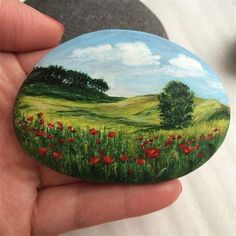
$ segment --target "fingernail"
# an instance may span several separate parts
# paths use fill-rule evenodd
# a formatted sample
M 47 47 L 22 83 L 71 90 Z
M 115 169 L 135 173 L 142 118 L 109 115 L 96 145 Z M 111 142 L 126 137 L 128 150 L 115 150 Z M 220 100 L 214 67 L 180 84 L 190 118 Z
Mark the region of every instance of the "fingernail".
M 44 15 L 55 23 L 60 26 L 61 30 L 64 32 L 65 29 L 62 23 L 61 23 L 55 19 L 48 15 L 44 14 Z

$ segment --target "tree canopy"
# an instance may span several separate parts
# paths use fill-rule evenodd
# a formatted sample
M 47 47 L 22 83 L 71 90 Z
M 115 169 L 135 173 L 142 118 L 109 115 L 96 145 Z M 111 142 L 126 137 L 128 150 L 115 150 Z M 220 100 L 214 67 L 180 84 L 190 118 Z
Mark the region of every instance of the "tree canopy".
M 52 66 L 44 67 L 36 67 L 32 72 L 29 77 L 29 80 L 26 81 L 26 83 L 31 84 L 31 83 L 40 82 L 45 83 L 49 85 L 60 85 L 82 89 L 91 89 L 95 90 L 99 92 L 106 92 L 109 88 L 109 87 L 105 80 L 98 78 L 100 79 L 91 78 L 90 76 L 85 73 L 77 71 L 72 70 L 68 70 L 62 67 L 63 66 L 58 66 L 50 65 Z
M 181 82 L 177 81 L 170 81 L 163 90 L 163 91 L 159 96 L 159 103 L 158 107 L 160 111 L 161 124 L 164 128 L 168 129 L 177 128 L 184 128 L 189 126 L 192 122 L 192 117 L 193 107 L 194 105 L 193 100 L 194 94 L 187 85 Z

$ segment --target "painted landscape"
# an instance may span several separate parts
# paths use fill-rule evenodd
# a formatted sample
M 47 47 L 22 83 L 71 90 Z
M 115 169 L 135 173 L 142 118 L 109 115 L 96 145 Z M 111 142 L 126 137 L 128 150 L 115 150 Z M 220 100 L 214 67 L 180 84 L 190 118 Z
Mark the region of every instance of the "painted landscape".
M 107 94 L 110 88 L 109 82 L 102 78 L 95 78 L 79 70 L 66 69 L 62 66 L 51 65 L 46 67 L 36 67 L 24 84 L 18 96 L 15 109 L 15 126 L 18 137 L 24 148 L 41 163 L 60 172 L 85 180 L 103 182 L 134 183 L 143 183 L 158 182 L 176 178 L 184 175 L 196 169 L 208 160 L 217 150 L 225 138 L 229 123 L 230 114 L 228 106 L 215 99 L 205 99 L 195 95 L 191 87 L 175 78 L 169 81 L 161 90 L 156 93 L 132 96 L 112 96 Z

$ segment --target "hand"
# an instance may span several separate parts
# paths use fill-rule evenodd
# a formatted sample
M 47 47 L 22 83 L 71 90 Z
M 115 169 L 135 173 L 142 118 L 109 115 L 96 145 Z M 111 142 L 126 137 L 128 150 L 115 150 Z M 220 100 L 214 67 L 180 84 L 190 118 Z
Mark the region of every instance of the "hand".
M 0 211 L 0 235 L 46 235 L 55 235 L 79 228 L 86 227 L 109 221 L 141 215 L 161 209 L 171 204 L 179 195 L 181 191 L 181 183 L 177 180 L 171 181 L 159 184 L 141 185 L 114 185 L 85 183 L 61 174 L 42 166 L 26 154 L 20 146 L 14 133 L 12 112 L 17 92 L 37 61 L 52 47 L 56 46 L 60 41 L 64 29 L 60 24 L 17 0 L 0 0 L 0 52 L 0 88 Z

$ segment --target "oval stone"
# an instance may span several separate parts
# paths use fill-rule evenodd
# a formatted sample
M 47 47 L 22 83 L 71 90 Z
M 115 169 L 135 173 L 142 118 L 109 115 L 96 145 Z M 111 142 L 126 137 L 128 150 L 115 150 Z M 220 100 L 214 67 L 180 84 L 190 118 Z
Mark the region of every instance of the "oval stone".
M 194 170 L 202 165 L 217 151 L 224 139 L 229 125 L 230 115 L 229 103 L 220 81 L 210 68 L 199 58 L 187 50 L 174 43 L 160 37 L 139 31 L 119 30 L 103 30 L 82 35 L 61 45 L 53 50 L 38 63 L 22 86 L 17 98 L 14 111 L 14 121 L 16 133 L 21 144 L 28 153 L 42 164 L 59 172 L 85 180 L 97 182 L 128 183 L 148 183 L 164 181 L 180 177 Z

